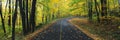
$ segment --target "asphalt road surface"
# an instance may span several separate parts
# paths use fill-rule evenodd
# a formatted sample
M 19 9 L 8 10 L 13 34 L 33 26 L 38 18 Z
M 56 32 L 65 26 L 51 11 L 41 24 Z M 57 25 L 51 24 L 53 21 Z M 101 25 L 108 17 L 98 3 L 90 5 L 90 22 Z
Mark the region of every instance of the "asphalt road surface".
M 68 22 L 69 19 L 70 21 L 70 18 L 65 18 L 67 19 L 62 19 L 55 22 L 56 23 L 52 25 L 48 28 L 40 33 L 35 37 L 34 36 L 34 40 L 93 40 L 93 39 L 89 37 L 80 30 L 73 25 Z

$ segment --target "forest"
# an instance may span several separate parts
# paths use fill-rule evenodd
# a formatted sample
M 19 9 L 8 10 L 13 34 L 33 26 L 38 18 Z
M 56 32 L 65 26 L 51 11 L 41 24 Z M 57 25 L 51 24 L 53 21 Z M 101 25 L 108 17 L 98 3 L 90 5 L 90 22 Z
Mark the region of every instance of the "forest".
M 0 0 L 0 40 L 53 40 L 51 39 L 58 40 L 120 40 L 120 0 Z M 85 36 L 78 37 L 81 35 L 87 35 Z M 64 33 L 66 34 L 68 35 L 64 35 Z M 81 32 L 83 33 L 80 33 Z M 72 35 L 74 36 L 71 36 Z M 68 36 L 70 37 L 67 37 Z

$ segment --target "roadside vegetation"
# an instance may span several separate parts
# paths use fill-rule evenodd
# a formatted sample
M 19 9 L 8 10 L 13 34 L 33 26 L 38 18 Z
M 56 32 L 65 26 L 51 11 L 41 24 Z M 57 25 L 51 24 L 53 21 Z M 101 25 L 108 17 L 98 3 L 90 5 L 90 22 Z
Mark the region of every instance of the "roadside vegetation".
M 111 19 L 114 20 L 109 22 L 111 23 L 106 24 L 106 21 L 104 25 L 104 23 L 102 24 L 103 23 L 90 22 L 89 21 L 87 18 L 74 18 L 69 21 L 74 24 L 75 25 L 76 25 L 81 29 L 82 27 L 83 31 L 88 31 L 86 32 L 91 34 L 88 34 L 88 35 L 96 39 L 97 40 L 120 40 L 120 33 L 119 35 L 120 31 L 120 27 L 118 26 L 120 26 L 119 22 L 120 24 L 120 22 L 116 20 L 120 20 L 120 18 L 115 19 Z M 98 39 L 95 38 L 100 38 Z M 114 21 L 115 20 L 117 21 Z M 94 37 L 94 36 L 95 36 L 96 37 Z

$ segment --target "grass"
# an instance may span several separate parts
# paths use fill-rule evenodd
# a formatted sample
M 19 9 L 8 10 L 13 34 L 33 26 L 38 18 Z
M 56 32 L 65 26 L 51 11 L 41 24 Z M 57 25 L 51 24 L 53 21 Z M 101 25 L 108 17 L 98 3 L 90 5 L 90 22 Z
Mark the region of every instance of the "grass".
M 120 28 L 119 30 L 118 26 L 114 25 L 104 25 L 97 23 L 92 23 L 87 20 L 88 19 L 82 18 L 84 19 L 78 18 L 75 18 L 71 19 L 71 22 L 76 25 L 77 25 L 83 29 L 90 31 L 88 32 L 95 35 L 97 35 L 105 40 L 120 40 Z

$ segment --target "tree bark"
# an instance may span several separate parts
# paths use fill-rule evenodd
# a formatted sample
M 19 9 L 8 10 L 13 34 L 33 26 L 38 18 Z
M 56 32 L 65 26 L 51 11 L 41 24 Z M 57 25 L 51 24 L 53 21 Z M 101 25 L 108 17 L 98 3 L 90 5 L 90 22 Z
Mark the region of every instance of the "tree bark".
M 12 27 L 13 25 L 12 30 L 12 40 L 15 40 L 15 25 L 17 17 L 17 11 L 18 1 L 16 0 L 15 11 L 12 17 Z
M 9 0 L 9 14 L 8 18 L 9 16 L 8 22 L 8 26 L 11 27 L 11 0 Z
M 99 6 L 97 6 L 98 4 L 96 0 L 94 0 L 95 4 L 95 8 L 97 13 L 97 19 L 98 23 L 100 23 L 100 19 L 98 9 L 97 7 Z
M 3 30 L 5 34 L 6 36 L 6 31 L 5 27 L 4 20 L 2 12 L 2 0 L 0 0 L 0 14 L 2 22 L 2 23 Z
M 92 15 L 93 11 L 92 10 L 92 0 L 88 0 L 88 12 L 89 20 L 92 20 Z
M 26 27 L 27 25 L 27 31 L 26 29 L 27 33 L 28 33 L 30 29 L 29 24 L 28 12 L 28 0 L 26 0 L 26 25 L 27 23 Z
M 36 12 L 35 14 L 36 8 L 36 0 L 33 0 L 32 3 L 32 7 L 30 17 L 30 26 L 32 30 L 30 31 L 33 32 L 34 32 L 35 28 L 35 16 Z
M 104 17 L 102 16 L 107 16 L 107 0 L 101 0 L 101 8 L 102 12 L 101 10 L 101 16 Z
M 118 0 L 119 6 L 119 18 L 120 16 L 120 0 Z
M 22 22 L 23 34 L 26 35 L 27 34 L 26 31 L 26 23 L 25 19 L 26 15 L 25 17 L 25 11 L 23 5 L 23 0 L 19 0 L 19 4 L 21 17 L 22 18 Z

